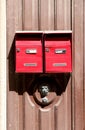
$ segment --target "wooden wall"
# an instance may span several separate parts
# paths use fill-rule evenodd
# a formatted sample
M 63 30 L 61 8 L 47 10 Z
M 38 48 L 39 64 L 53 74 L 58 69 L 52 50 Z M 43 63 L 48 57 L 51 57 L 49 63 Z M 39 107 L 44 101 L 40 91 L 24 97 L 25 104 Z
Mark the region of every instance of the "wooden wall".
M 72 99 L 73 108 L 74 124 L 74 129 L 78 130 L 80 129 L 84 129 L 84 124 L 83 120 L 84 112 L 83 114 L 84 106 L 84 102 L 85 102 L 83 98 L 84 98 L 84 1 L 82 0 L 81 2 L 76 0 L 74 0 L 72 5 L 73 9 L 72 16 L 72 22 L 73 38 L 73 70 L 72 83 L 72 87 L 73 91 L 72 89 L 73 101 Z
M 7 0 L 7 45 L 8 65 L 8 81 L 7 104 L 8 118 L 7 120 L 8 130 L 25 130 L 23 121 L 25 117 L 24 116 L 24 111 L 23 113 L 24 106 L 24 102 L 23 101 L 25 97 L 23 93 L 23 96 L 22 94 L 18 95 L 18 90 L 21 94 L 23 89 L 24 92 L 24 87 L 22 88 L 22 83 L 23 85 L 24 86 L 24 80 L 25 76 L 23 75 L 15 74 L 14 69 L 14 58 L 13 54 L 11 57 L 11 52 L 14 53 L 13 47 L 14 43 L 14 39 L 15 31 L 20 30 L 72 30 L 73 40 L 72 48 L 73 62 L 73 70 L 72 75 L 70 79 L 69 87 L 67 95 L 69 99 L 69 95 L 70 96 L 71 100 L 70 111 L 71 109 L 71 130 L 84 130 L 85 128 L 85 100 L 85 68 L 85 58 L 84 54 L 85 50 L 85 44 L 84 46 L 85 39 L 84 34 L 85 36 L 85 4 L 84 0 L 32 0 Z

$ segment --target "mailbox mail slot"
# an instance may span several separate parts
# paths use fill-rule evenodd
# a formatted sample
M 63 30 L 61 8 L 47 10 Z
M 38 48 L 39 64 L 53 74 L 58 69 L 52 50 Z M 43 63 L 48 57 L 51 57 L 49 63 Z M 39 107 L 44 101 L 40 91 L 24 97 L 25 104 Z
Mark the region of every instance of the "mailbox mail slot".
M 71 40 L 70 38 L 72 37 L 67 37 L 71 35 L 66 35 L 58 34 L 58 37 L 57 34 L 51 34 L 53 35 L 49 34 L 46 34 L 45 39 L 45 72 L 48 73 L 57 73 L 70 72 L 72 71 L 71 58 L 71 47 L 72 49 L 71 44 Z
M 43 58 L 42 51 L 42 34 L 40 33 L 32 33 L 32 31 L 30 35 L 30 33 L 19 34 L 21 33 L 18 34 L 17 32 L 15 42 L 16 58 L 16 72 L 21 72 L 25 73 L 23 72 L 36 73 L 34 72 L 38 73 L 41 73 L 43 71 L 42 64 L 43 64 L 42 62 Z

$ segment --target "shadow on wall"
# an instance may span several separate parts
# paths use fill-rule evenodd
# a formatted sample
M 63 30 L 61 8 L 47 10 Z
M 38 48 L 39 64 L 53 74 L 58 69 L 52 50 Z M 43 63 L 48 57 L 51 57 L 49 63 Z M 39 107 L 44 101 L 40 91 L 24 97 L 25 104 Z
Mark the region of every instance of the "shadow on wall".
M 49 74 L 33 74 L 25 73 L 27 74 L 23 73 L 16 73 L 15 70 L 15 63 L 16 65 L 15 58 L 15 40 L 14 38 L 13 43 L 10 50 L 8 58 L 8 62 L 9 78 L 9 91 L 14 91 L 18 93 L 19 95 L 23 95 L 24 92 L 28 92 L 30 96 L 31 94 L 32 96 L 34 89 L 34 88 L 36 85 L 37 83 L 37 85 L 42 83 L 43 82 L 50 83 L 51 86 L 55 85 L 56 86 L 56 90 L 55 90 L 57 95 L 61 95 L 64 91 L 65 92 L 67 86 L 69 81 L 70 75 L 70 73 L 65 73 Z M 54 91 L 53 89 L 50 90 Z

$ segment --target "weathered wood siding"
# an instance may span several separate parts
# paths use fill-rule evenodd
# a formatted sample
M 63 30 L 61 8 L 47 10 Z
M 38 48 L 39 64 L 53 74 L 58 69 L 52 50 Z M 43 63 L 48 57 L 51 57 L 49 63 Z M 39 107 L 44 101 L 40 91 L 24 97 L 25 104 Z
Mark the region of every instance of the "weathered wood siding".
M 41 130 L 45 129 L 54 130 L 84 130 L 85 128 L 85 95 L 85 62 L 85 53 L 85 44 L 84 46 L 85 38 L 85 8 L 85 4 L 84 0 L 30 0 L 7 0 L 7 43 L 8 65 L 8 81 L 7 89 L 8 87 L 7 96 L 7 118 L 8 116 L 7 121 L 8 130 L 25 130 L 29 129 L 34 130 Z M 73 64 L 73 71 L 68 84 L 66 90 L 62 96 L 63 100 L 60 106 L 56 107 L 56 113 L 55 111 L 57 121 L 57 125 L 53 124 L 56 125 L 51 129 L 51 116 L 53 111 L 52 110 L 48 110 L 48 117 L 49 115 L 48 121 L 49 123 L 48 128 L 46 127 L 42 126 L 44 118 L 44 114 L 45 115 L 47 119 L 47 115 L 40 109 L 38 114 L 40 113 L 41 124 L 39 128 L 38 127 L 36 123 L 32 125 L 31 123 L 36 119 L 36 107 L 31 105 L 31 109 L 28 100 L 29 102 L 29 97 L 26 90 L 26 79 L 27 75 L 21 74 L 15 74 L 14 69 L 15 60 L 14 59 L 14 39 L 15 31 L 19 30 L 68 30 L 72 30 L 73 40 L 72 46 Z M 27 113 L 29 109 L 31 114 Z M 28 79 L 30 80 L 31 76 L 30 78 L 28 74 Z M 53 116 L 52 119 L 54 119 Z M 59 113 L 64 113 L 62 114 Z

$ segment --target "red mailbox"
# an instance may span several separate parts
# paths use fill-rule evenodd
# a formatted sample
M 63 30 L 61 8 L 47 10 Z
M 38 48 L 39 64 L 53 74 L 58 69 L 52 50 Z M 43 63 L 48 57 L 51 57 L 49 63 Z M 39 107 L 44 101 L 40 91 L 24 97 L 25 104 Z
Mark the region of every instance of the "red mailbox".
M 72 70 L 72 61 L 71 56 L 72 58 L 71 54 L 72 55 L 71 53 L 72 49 L 72 35 L 71 31 L 56 31 L 58 32 L 54 31 L 56 32 L 49 32 L 45 33 L 44 37 L 45 51 L 45 72 L 48 73 L 56 73 L 71 72 Z
M 15 67 L 16 72 L 23 73 L 21 72 L 25 73 L 24 72 L 28 73 L 26 72 L 33 73 L 41 73 L 43 70 L 43 60 L 42 45 L 42 32 L 34 32 L 31 31 L 27 32 L 16 32 L 15 43 L 16 59 L 16 69 Z

